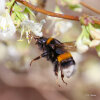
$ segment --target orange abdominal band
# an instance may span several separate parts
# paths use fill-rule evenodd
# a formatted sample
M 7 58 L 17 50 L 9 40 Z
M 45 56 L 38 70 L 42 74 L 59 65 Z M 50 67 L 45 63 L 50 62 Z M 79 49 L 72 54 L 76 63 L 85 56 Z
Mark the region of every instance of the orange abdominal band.
M 49 38 L 46 43 L 48 45 L 53 39 L 54 38 Z
M 60 55 L 57 57 L 59 63 L 60 62 L 64 60 L 72 57 L 72 56 L 69 52 L 65 52 L 67 53 L 64 53 Z

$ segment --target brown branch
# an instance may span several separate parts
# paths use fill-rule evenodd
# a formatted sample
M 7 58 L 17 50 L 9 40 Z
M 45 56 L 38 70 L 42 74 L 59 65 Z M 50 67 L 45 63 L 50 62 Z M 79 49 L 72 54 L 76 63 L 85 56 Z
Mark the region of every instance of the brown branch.
M 78 21 L 79 19 L 80 18 L 76 16 L 76 17 L 69 15 L 61 14 L 48 11 L 41 8 L 35 6 L 23 0 L 16 0 L 16 1 L 21 3 L 25 5 L 26 6 L 27 6 L 33 10 L 37 12 L 39 12 L 50 16 L 62 18 L 71 20 L 75 20 Z
M 100 21 L 94 21 L 94 23 L 100 25 Z
M 85 7 L 89 9 L 98 14 L 100 14 L 100 11 L 92 7 L 81 1 L 80 4 Z
M 81 17 L 75 16 L 74 16 L 62 14 L 51 12 L 41 8 L 35 6 L 23 0 L 14 0 L 24 5 L 37 12 L 38 12 L 51 16 L 61 18 L 72 20 L 79 21 L 79 18 Z M 95 21 L 93 22 L 100 25 L 100 21 L 98 20 L 99 21 Z

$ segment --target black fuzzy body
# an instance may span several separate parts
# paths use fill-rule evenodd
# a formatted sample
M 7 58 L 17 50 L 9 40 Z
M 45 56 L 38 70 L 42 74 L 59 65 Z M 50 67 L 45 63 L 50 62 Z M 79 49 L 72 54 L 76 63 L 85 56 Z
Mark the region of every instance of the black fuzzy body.
M 60 65 L 60 70 L 66 68 L 67 68 L 71 65 L 75 65 L 75 61 L 74 61 L 72 56 L 68 58 L 63 60 L 60 62 L 58 60 L 58 56 L 59 56 L 67 52 L 69 55 L 69 52 L 65 49 L 64 48 L 62 45 L 64 43 L 62 43 L 56 39 L 52 38 L 38 37 L 40 38 L 36 38 L 36 43 L 39 47 L 41 51 L 42 49 L 43 53 L 42 55 L 41 53 L 41 56 L 47 58 L 47 60 L 51 61 L 55 66 L 54 69 L 55 75 L 57 75 L 59 74 L 57 74 L 58 72 L 59 67 Z M 51 40 L 51 41 L 48 40 L 52 39 Z

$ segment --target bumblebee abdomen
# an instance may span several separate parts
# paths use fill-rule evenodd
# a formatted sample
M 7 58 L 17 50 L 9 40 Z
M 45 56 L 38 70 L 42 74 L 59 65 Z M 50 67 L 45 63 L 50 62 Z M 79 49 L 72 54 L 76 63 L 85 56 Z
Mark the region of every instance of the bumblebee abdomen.
M 65 52 L 65 53 L 58 55 L 57 59 L 60 64 L 60 65 L 64 67 L 65 65 L 67 67 L 71 65 L 75 65 L 75 61 L 73 60 L 72 56 L 69 52 Z
M 60 64 L 63 68 L 69 67 L 71 65 L 75 65 L 75 60 L 74 62 L 73 58 L 69 58 L 67 59 L 62 61 Z
M 69 52 L 65 52 L 65 53 L 58 55 L 57 59 L 58 61 L 59 62 L 60 62 L 67 59 L 71 58 L 72 56 Z

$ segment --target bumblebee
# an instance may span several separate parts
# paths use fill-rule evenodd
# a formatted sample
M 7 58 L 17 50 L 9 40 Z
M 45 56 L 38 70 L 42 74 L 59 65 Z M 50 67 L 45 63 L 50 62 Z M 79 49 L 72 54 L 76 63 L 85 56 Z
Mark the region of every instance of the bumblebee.
M 74 51 L 76 50 L 75 43 L 76 42 L 70 42 L 62 43 L 56 39 L 54 38 L 37 37 L 36 37 L 33 38 L 36 40 L 36 44 L 39 46 L 40 50 L 44 51 L 43 52 L 42 54 L 34 59 L 30 62 L 30 67 L 32 63 L 32 62 L 41 58 L 44 57 L 48 60 L 52 62 L 54 65 L 54 72 L 57 77 L 58 77 L 58 72 L 60 69 L 61 73 L 61 78 L 64 83 L 67 84 L 64 80 L 64 75 L 65 75 L 69 78 L 73 73 L 75 68 L 74 64 L 75 66 L 75 62 L 70 52 L 68 51 Z

